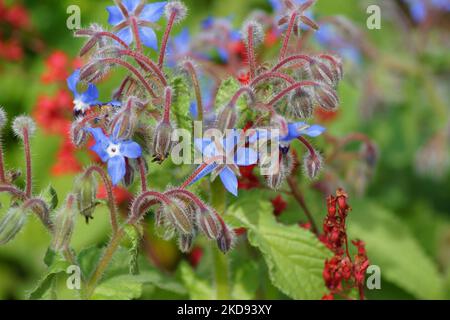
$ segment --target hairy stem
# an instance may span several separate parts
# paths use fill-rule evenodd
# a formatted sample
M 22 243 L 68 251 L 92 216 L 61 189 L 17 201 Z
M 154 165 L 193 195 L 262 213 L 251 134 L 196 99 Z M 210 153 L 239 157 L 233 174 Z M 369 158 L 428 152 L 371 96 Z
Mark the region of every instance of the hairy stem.
M 159 53 L 158 67 L 162 69 L 164 62 L 168 40 L 177 14 L 174 10 L 170 15 L 169 19 L 166 30 L 165 30 L 161 45 L 160 54 Z
M 250 70 L 250 80 L 254 79 L 256 72 L 256 65 L 254 49 L 254 42 L 253 27 L 251 24 L 248 28 L 247 32 L 248 36 L 247 51 L 248 59 Z
M 145 160 L 141 157 L 140 156 L 137 160 L 139 168 L 141 182 L 141 186 L 142 192 L 146 192 L 147 190 L 147 184 L 146 171 L 144 161 Z
M 286 33 L 284 39 L 282 47 L 280 53 L 279 57 L 279 61 L 283 60 L 287 52 L 289 42 L 290 38 L 295 22 L 296 22 L 297 14 L 296 12 L 293 12 L 291 15 Z
M 312 231 L 317 235 L 315 236 L 319 236 L 319 232 L 316 225 L 311 213 L 308 208 L 304 199 L 304 197 L 302 193 L 299 189 L 297 185 L 297 183 L 294 177 L 290 176 L 287 179 L 288 184 L 294 197 L 303 210 L 311 226 Z
M 25 152 L 26 168 L 26 186 L 25 193 L 27 197 L 31 197 L 32 191 L 32 170 L 31 155 L 29 137 L 29 133 L 27 128 L 23 128 L 23 140 Z
M 88 168 L 85 172 L 85 176 L 88 176 L 96 172 L 100 177 L 104 185 L 107 192 L 109 210 L 110 212 L 110 220 L 113 234 L 117 233 L 118 227 L 118 221 L 117 223 L 118 216 L 115 199 L 113 192 L 112 185 L 110 180 L 103 169 L 95 165 Z
M 188 61 L 187 60 L 184 64 L 185 68 L 189 74 L 191 78 L 195 93 L 197 105 L 197 108 L 198 120 L 201 121 L 203 120 L 203 106 L 202 99 L 201 90 L 197 74 L 192 62 Z

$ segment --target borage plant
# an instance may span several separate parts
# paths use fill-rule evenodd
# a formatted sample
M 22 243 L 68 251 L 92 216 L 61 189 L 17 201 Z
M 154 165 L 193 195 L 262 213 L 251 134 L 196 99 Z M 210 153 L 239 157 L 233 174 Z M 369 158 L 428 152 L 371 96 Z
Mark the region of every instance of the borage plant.
M 68 265 L 80 266 L 83 271 L 79 293 L 82 298 L 107 298 L 112 287 L 118 291 L 127 290 L 107 272 L 115 257 L 127 243 L 126 238 L 131 238 L 130 276 L 125 280 L 140 287 L 147 282 L 155 285 L 155 279 L 139 271 L 138 245 L 149 213 L 154 213 L 155 226 L 167 240 L 176 236 L 181 251 L 190 252 L 199 233 L 216 242 L 216 247 L 211 249 L 213 288 L 198 297 L 198 290 L 189 278 L 196 275 L 184 265 L 180 266 L 182 282 L 191 298 L 249 298 L 256 291 L 259 279 L 241 291 L 230 279 L 251 277 L 266 269 L 244 261 L 232 271 L 226 255 L 217 252 L 228 253 L 236 243 L 236 231 L 246 230 L 249 243 L 261 250 L 273 284 L 288 296 L 295 298 L 321 298 L 329 288 L 332 294 L 344 293 L 340 283 L 353 277 L 362 299 L 364 275 L 368 263 L 364 249 L 360 249 L 363 262 L 352 264 L 348 247 L 344 219 L 349 208 L 342 208 L 342 220 L 328 216 L 322 236 L 319 231 L 300 191 L 297 179 L 297 154 L 290 145 L 297 141 L 305 147 L 304 172 L 310 178 L 316 178 L 323 165 L 323 158 L 307 138 L 322 135 L 324 127 L 306 122 L 318 108 L 332 112 L 340 105 L 336 89 L 343 75 L 341 59 L 331 54 L 303 54 L 292 51 L 291 44 L 302 28 L 320 28 L 306 13 L 315 1 L 283 1 L 277 11 L 278 25 L 277 36 L 284 34 L 278 56 L 274 61 L 261 62 L 256 52 L 276 23 L 274 17 L 255 15 L 244 23 L 240 34 L 230 28 L 230 21 L 207 19 L 199 35 L 191 41 L 187 30 L 171 40 L 170 35 L 173 27 L 185 18 L 188 9 L 179 1 L 148 3 L 138 0 L 116 0 L 114 6 L 107 7 L 112 31 L 96 24 L 76 32 L 76 36 L 88 38 L 80 53 L 87 61 L 66 80 L 74 96 L 74 118 L 70 134 L 74 145 L 82 149 L 92 139 L 91 149 L 103 164 L 90 165 L 77 178 L 63 205 L 57 210 L 54 189 L 40 197 L 33 193 L 30 136 L 35 129 L 31 118 L 21 117 L 14 119 L 14 130 L 24 143 L 26 159 L 26 183 L 24 191 L 14 185 L 14 175 L 6 170 L 0 157 L 0 190 L 12 196 L 11 208 L 0 223 L 0 243 L 6 243 L 20 231 L 29 212 L 36 213 L 54 238 L 45 259 L 50 271 L 29 297 L 38 298 L 54 286 L 52 279 Z M 99 258 L 92 268 L 86 268 L 86 252 L 78 254 L 70 246 L 76 215 L 81 213 L 88 223 L 100 202 L 97 198 L 98 180 L 106 187 L 111 229 L 111 239 L 102 253 L 91 254 L 89 258 Z M 279 190 L 294 197 L 303 209 L 308 220 L 307 228 L 283 225 L 274 220 L 265 189 Z M 151 189 L 149 184 L 154 176 L 147 161 L 180 163 L 180 158 L 186 163 L 197 165 L 189 176 L 177 186 L 175 177 L 164 191 Z M 210 43 L 220 36 L 225 41 L 243 43 L 244 66 L 238 81 L 220 76 L 226 73 L 211 62 L 211 49 L 216 49 L 221 62 L 234 58 L 221 40 L 215 48 Z M 108 102 L 101 102 L 97 85 L 119 67 L 127 72 Z M 112 188 L 120 183 L 132 192 L 135 179 L 140 185 L 126 215 L 120 216 Z M 239 178 L 245 167 L 252 169 L 259 164 L 266 187 L 251 173 L 244 176 L 257 179 L 257 191 L 249 191 L 237 198 L 238 194 Z M 157 39 L 158 20 L 164 15 L 167 21 L 161 41 Z M 170 169 L 156 169 L 158 175 L 172 176 Z M 331 261 L 326 245 L 338 257 Z M 226 191 L 237 197 L 227 202 Z M 1 113 L 1 125 L 5 124 L 6 115 Z M 124 297 L 141 297 L 133 292 Z M 155 50 L 158 54 L 155 60 L 150 58 Z M 364 248 L 361 242 L 354 242 L 358 248 Z M 282 190 L 286 181 L 290 191 Z M 235 61 L 231 64 L 236 68 L 241 64 Z M 195 279 L 203 286 L 205 279 Z M 207 203 L 199 195 L 209 198 Z M 335 226 L 328 226 L 332 219 Z M 231 75 L 237 76 L 231 67 Z M 176 141 L 182 135 L 183 142 Z

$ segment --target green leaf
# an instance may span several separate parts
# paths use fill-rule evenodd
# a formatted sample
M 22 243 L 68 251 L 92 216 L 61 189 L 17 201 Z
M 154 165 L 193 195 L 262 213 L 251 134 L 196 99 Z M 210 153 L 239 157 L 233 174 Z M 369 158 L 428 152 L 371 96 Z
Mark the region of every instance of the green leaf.
M 138 263 L 139 253 L 140 241 L 142 238 L 142 232 L 143 234 L 142 226 L 139 231 L 139 227 L 135 226 L 126 226 L 125 230 L 131 242 L 131 246 L 129 250 L 130 257 L 129 260 L 129 266 L 130 274 L 135 275 L 139 274 L 139 267 Z
M 378 205 L 366 200 L 352 203 L 353 209 L 348 222 L 348 228 L 351 238 L 359 238 L 365 242 L 367 247 L 368 256 L 371 263 L 380 266 L 382 278 L 383 277 L 410 293 L 421 299 L 442 299 L 444 294 L 443 280 L 434 262 L 426 255 L 424 250 L 404 223 L 388 210 Z
M 172 80 L 171 85 L 173 92 L 172 103 L 171 110 L 173 118 L 178 128 L 186 129 L 190 131 L 192 126 L 192 118 L 190 117 L 189 110 L 191 99 L 191 94 L 188 86 L 185 81 L 182 77 L 176 77 Z
M 49 290 L 56 276 L 63 273 L 65 274 L 67 269 L 71 264 L 65 260 L 61 255 L 57 254 L 58 255 L 54 255 L 53 260 L 51 264 L 48 268 L 46 272 L 35 288 L 29 293 L 27 298 L 32 300 L 39 299 Z
M 238 81 L 231 77 L 221 82 L 217 93 L 216 100 L 216 106 L 219 108 L 229 103 L 230 100 L 236 92 L 241 87 Z M 246 109 L 247 105 L 245 97 L 241 96 L 237 102 L 237 106 L 240 111 Z
M 215 297 L 215 293 L 213 289 L 206 280 L 199 277 L 196 274 L 189 264 L 184 261 L 181 262 L 178 270 L 181 276 L 181 279 L 188 292 L 190 299 L 195 300 L 208 300 L 212 298 L 210 297 Z
M 272 283 L 285 294 L 295 299 L 319 299 L 326 291 L 322 276 L 324 262 L 331 254 L 319 241 L 314 234 L 295 225 L 288 226 L 277 223 L 272 213 L 272 204 L 266 200 L 255 201 L 257 194 L 250 192 L 240 195 L 240 199 L 229 208 L 228 212 L 237 223 L 248 229 L 248 237 L 250 244 L 258 248 L 262 253 L 268 267 Z
M 260 284 L 260 275 L 258 262 L 251 261 L 235 267 L 233 281 L 232 295 L 233 299 L 242 300 L 249 300 L 254 299 L 257 290 Z
M 58 196 L 56 191 L 53 187 L 52 185 L 48 185 L 46 189 L 44 190 L 42 195 L 44 199 L 49 205 L 50 207 L 49 206 L 50 211 L 52 211 L 56 208 L 57 208 L 59 200 L 58 201 Z
M 99 300 L 120 300 L 127 299 L 127 300 L 139 298 L 142 294 L 144 285 L 153 285 L 159 288 L 181 295 L 185 295 L 187 290 L 179 283 L 155 270 L 143 271 L 140 275 L 119 275 L 111 278 L 101 283 L 95 290 L 92 299 Z

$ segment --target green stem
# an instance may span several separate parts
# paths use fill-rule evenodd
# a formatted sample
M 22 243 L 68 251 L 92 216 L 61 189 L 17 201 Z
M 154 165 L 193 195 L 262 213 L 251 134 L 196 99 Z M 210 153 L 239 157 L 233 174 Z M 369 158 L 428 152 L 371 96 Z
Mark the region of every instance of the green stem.
M 216 292 L 216 299 L 221 300 L 227 300 L 231 299 L 230 294 L 231 290 L 230 285 L 230 276 L 228 256 L 223 254 L 217 247 L 215 243 L 212 246 L 212 254 L 214 275 L 213 275 L 215 284 Z M 218 213 L 222 215 L 225 211 L 226 203 L 226 195 L 225 190 L 221 183 L 220 179 L 216 179 L 215 181 L 211 182 L 211 203 Z

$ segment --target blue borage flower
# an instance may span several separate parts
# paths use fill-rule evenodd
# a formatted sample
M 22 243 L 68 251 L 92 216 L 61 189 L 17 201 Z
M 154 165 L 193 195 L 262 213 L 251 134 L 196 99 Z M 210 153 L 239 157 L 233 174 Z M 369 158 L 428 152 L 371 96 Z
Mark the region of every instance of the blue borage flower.
M 102 161 L 107 163 L 108 173 L 110 175 L 113 185 L 117 185 L 122 180 L 126 173 L 126 167 L 125 158 L 135 159 L 140 157 L 142 154 L 142 150 L 139 144 L 131 140 L 120 141 L 106 136 L 100 128 L 85 128 L 94 137 L 96 144 L 90 148 L 98 155 Z
M 205 161 L 206 161 L 215 157 L 222 157 L 223 162 L 215 161 L 205 167 L 193 180 L 190 184 L 194 183 L 200 179 L 211 173 L 213 174 L 213 179 L 219 175 L 222 182 L 226 189 L 236 197 L 238 192 L 238 182 L 237 177 L 239 174 L 239 170 L 238 166 L 246 166 L 256 164 L 258 160 L 258 155 L 256 151 L 250 148 L 240 146 L 239 142 L 240 136 L 236 129 L 228 132 L 226 137 L 220 141 L 212 141 L 210 138 L 196 139 L 195 144 L 196 149 L 201 152 Z
M 131 22 L 130 18 L 136 18 L 137 22 L 139 35 L 141 40 L 144 45 L 157 51 L 158 45 L 156 35 L 151 25 L 160 19 L 164 12 L 164 8 L 167 2 L 158 2 L 142 5 L 140 0 L 122 0 L 123 7 L 113 6 L 108 6 L 107 10 L 109 13 L 108 23 L 113 26 L 119 29 L 117 36 L 121 38 L 125 43 L 130 44 L 133 39 L 133 35 L 131 27 Z M 122 12 L 122 10 L 126 10 L 126 12 Z
M 93 84 L 89 83 L 86 91 L 81 93 L 78 91 L 77 86 L 79 82 L 80 76 L 80 69 L 78 69 L 69 76 L 67 80 L 67 84 L 69 89 L 73 94 L 74 98 L 73 102 L 74 104 L 74 110 L 75 114 L 80 113 L 84 113 L 93 105 L 99 104 L 98 100 L 99 94 L 97 87 Z
M 284 0 L 268 0 L 276 16 L 276 21 L 277 21 L 282 18 L 285 14 L 286 7 L 284 3 Z M 302 14 L 313 21 L 314 17 L 314 16 L 311 8 L 309 8 Z M 304 4 L 307 0 L 292 0 L 292 3 L 296 5 L 300 5 Z M 309 28 L 298 21 L 298 27 L 303 30 L 307 30 Z M 282 29 L 286 29 L 288 24 L 284 24 L 279 27 Z

